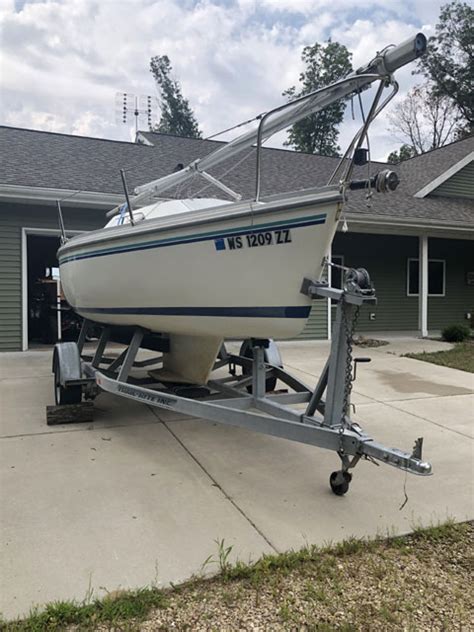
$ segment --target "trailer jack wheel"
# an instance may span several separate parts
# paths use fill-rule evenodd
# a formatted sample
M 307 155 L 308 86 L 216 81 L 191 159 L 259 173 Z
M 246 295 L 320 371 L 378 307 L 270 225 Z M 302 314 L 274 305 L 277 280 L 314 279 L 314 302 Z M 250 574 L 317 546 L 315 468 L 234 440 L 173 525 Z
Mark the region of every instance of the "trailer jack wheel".
M 336 471 L 331 473 L 329 481 L 331 489 L 335 495 L 342 496 L 347 493 L 349 489 L 349 485 L 352 479 L 352 475 L 348 472 L 344 471 Z

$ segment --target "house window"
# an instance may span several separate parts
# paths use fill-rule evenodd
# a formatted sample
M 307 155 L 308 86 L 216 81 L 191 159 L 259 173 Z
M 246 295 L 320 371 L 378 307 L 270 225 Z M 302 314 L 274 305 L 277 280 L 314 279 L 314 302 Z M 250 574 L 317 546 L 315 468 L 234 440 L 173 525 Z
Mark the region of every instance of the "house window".
M 430 259 L 428 262 L 428 296 L 445 296 L 445 271 L 446 265 L 444 260 Z M 408 259 L 407 276 L 407 296 L 419 296 L 419 259 Z

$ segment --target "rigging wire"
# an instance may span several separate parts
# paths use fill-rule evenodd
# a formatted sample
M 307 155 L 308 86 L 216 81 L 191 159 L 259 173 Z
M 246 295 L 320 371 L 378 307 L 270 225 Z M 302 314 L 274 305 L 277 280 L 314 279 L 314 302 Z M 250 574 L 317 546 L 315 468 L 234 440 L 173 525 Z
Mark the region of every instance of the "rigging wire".
M 249 119 L 241 123 L 222 131 L 208 137 L 204 140 L 209 140 L 232 130 L 243 126 L 255 121 L 261 120 L 266 113 L 264 112 L 251 119 Z M 241 163 L 247 159 L 256 148 L 257 147 L 251 147 L 250 151 L 234 165 L 217 177 L 221 179 L 224 177 L 234 169 L 238 167 Z M 294 112 L 299 113 L 310 107 L 313 102 L 315 94 L 313 96 L 304 101 L 300 104 L 296 105 Z M 211 184 L 207 184 L 195 194 L 197 196 L 212 185 Z M 262 145 L 268 139 L 262 135 Z
M 261 120 L 263 116 L 265 116 L 266 112 L 262 112 L 256 116 L 233 126 L 211 135 L 205 138 L 204 140 L 210 140 L 219 136 L 225 133 L 249 124 L 255 121 Z M 303 102 L 295 108 L 295 112 L 299 113 L 311 105 L 314 99 L 312 97 Z M 288 105 L 290 105 L 292 101 L 288 101 Z
M 176 186 L 176 190 L 175 194 L 177 200 L 183 197 L 182 193 L 192 186 L 192 185 L 195 181 L 196 177 L 196 172 L 193 172 L 193 173 L 190 180 L 182 182 L 177 185 Z
M 205 138 L 204 140 L 210 140 L 225 133 L 241 127 L 255 121 L 260 120 L 263 115 L 263 113 L 252 118 L 228 128 L 214 134 Z
M 223 173 L 216 176 L 215 177 L 220 180 L 230 173 L 232 171 L 242 164 L 245 160 L 249 158 L 252 153 L 256 150 L 256 147 L 251 147 L 249 152 L 245 154 L 242 158 L 233 165 L 223 172 Z M 213 185 L 209 183 L 200 189 L 195 193 L 195 197 L 197 197 L 204 191 Z
M 367 143 L 368 156 L 367 169 L 368 170 L 367 177 L 367 186 L 366 201 L 367 207 L 371 208 L 371 201 L 373 194 L 371 188 L 371 183 L 370 179 L 371 171 L 371 156 L 370 141 L 368 131 L 366 131 L 365 136 Z M 365 126 L 366 120 L 362 99 L 360 91 L 358 94 L 358 98 L 361 115 L 364 124 Z
M 81 193 L 85 193 L 88 191 L 84 190 L 79 190 L 75 191 L 69 195 L 65 196 L 60 199 L 59 198 L 59 202 L 63 202 L 64 201 L 72 198 Z

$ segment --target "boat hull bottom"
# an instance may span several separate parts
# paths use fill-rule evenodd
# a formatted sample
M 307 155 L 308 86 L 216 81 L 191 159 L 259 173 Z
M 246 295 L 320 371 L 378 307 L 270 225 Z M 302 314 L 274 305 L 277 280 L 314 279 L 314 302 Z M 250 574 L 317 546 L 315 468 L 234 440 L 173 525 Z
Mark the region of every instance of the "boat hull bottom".
M 159 317 L 151 315 L 135 315 L 103 314 L 78 310 L 79 314 L 85 318 L 101 324 L 129 326 L 138 326 L 155 333 L 187 335 L 192 337 L 219 338 L 231 338 L 242 339 L 250 337 L 288 339 L 298 336 L 304 330 L 311 308 L 311 304 L 304 306 L 299 306 L 295 308 L 269 308 L 270 310 L 275 309 L 279 313 L 285 309 L 290 309 L 288 317 L 275 317 L 221 316 L 217 317 L 207 316 L 175 316 Z

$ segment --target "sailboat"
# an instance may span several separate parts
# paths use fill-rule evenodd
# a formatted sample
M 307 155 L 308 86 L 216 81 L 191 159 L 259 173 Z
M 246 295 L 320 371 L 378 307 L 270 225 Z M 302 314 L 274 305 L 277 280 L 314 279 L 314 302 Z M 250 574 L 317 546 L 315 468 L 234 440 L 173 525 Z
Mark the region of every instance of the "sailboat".
M 379 192 L 392 190 L 399 184 L 395 173 L 385 170 L 363 182 L 351 180 L 355 160 L 360 158 L 369 125 L 397 92 L 398 85 L 392 73 L 422 54 L 426 48 L 426 38 L 420 33 L 397 46 L 386 47 L 364 66 L 339 81 L 272 110 L 259 117 L 258 126 L 182 169 L 136 188 L 125 204 L 112 210 L 110 220 L 104 228 L 71 238 L 58 251 L 61 281 L 66 298 L 76 312 L 89 321 L 116 326 L 140 327 L 149 332 L 157 332 L 169 335 L 170 351 L 165 356 L 164 367 L 173 378 L 196 383 L 205 383 L 224 338 L 294 338 L 304 330 L 311 308 L 311 298 L 300 290 L 304 278 L 319 279 L 345 203 L 350 190 L 370 186 Z M 279 131 L 343 98 L 359 94 L 375 81 L 378 85 L 372 104 L 362 126 L 339 163 L 326 186 L 270 196 L 261 196 L 261 145 Z M 254 198 L 245 200 L 209 173 L 209 169 L 253 147 L 257 154 Z M 232 199 L 196 198 L 165 200 L 163 193 L 197 176 L 214 185 Z

